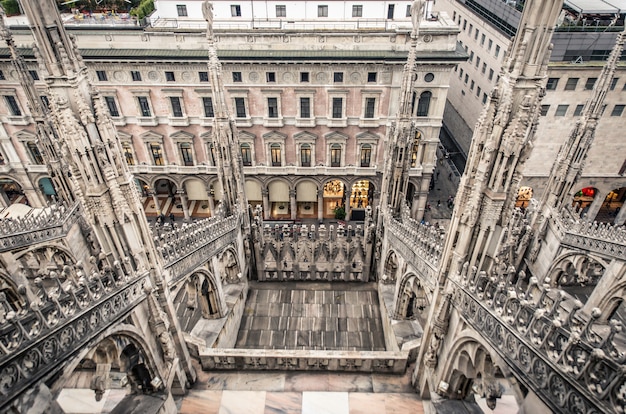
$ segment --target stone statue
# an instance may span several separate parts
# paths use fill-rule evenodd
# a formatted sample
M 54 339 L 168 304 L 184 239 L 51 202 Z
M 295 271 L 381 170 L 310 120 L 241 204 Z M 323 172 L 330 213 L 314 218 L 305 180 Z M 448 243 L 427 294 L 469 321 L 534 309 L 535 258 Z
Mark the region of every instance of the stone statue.
M 425 6 L 425 0 L 414 0 L 410 8 L 410 12 L 412 21 L 413 29 L 413 34 L 417 35 L 421 19 L 423 18 Z
M 207 36 L 211 38 L 213 37 L 213 6 L 211 2 L 206 0 L 203 4 L 202 8 L 203 14 L 204 19 L 208 22 L 207 28 Z

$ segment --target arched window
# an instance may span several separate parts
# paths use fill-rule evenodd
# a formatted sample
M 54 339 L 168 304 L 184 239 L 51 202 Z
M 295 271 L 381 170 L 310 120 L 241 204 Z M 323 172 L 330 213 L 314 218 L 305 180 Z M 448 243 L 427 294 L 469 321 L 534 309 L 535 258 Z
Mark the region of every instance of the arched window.
M 331 167 L 340 167 L 341 165 L 341 145 L 339 144 L 334 144 L 332 145 L 331 146 Z
M 245 166 L 252 166 L 251 148 L 249 143 L 244 143 L 242 144 L 241 145 L 241 152 L 243 164 Z
M 421 93 L 417 106 L 417 111 L 416 115 L 419 116 L 428 116 L 429 109 L 431 97 L 432 97 L 432 93 L 428 91 Z

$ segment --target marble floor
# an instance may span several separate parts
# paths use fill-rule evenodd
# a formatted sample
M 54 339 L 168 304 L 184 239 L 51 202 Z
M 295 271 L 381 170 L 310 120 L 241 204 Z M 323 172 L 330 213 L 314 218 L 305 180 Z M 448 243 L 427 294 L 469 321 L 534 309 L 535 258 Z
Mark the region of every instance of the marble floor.
M 336 283 L 303 283 L 297 284 L 264 282 L 251 284 L 235 348 L 272 349 L 343 350 L 384 351 L 385 347 L 377 293 L 373 284 Z
M 274 372 L 266 373 L 234 372 L 222 373 L 198 371 L 198 380 L 188 395 L 177 401 L 180 413 L 187 414 L 201 413 L 206 414 L 350 414 L 366 413 L 385 414 L 409 413 L 413 414 L 432 413 L 429 405 L 421 400 L 410 386 L 410 373 L 413 369 L 409 369 L 405 375 L 323 373 L 301 372 Z

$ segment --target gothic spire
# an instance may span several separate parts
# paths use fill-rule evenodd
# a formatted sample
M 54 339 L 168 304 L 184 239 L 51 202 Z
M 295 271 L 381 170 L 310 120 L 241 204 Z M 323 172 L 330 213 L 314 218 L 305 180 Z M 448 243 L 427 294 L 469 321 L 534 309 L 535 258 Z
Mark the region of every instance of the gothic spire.
M 416 75 L 416 55 L 420 24 L 423 17 L 426 2 L 422 0 L 415 0 L 410 7 L 413 27 L 411 34 L 411 43 L 407 60 L 403 70 L 399 109 L 396 118 L 387 130 L 387 144 L 381 194 L 381 204 L 382 208 L 390 207 L 392 214 L 399 215 L 404 201 L 403 197 L 406 193 L 408 186 L 408 176 L 411 158 L 411 153 L 417 132 L 414 120 L 414 107 L 415 103 L 414 82 Z
M 243 162 L 241 156 L 237 128 L 226 103 L 224 86 L 222 80 L 222 66 L 218 59 L 213 30 L 213 4 L 207 0 L 203 4 L 203 14 L 207 24 L 207 37 L 209 53 L 208 71 L 211 84 L 214 113 L 214 119 L 212 131 L 212 136 L 219 179 L 223 189 L 223 205 L 227 214 L 231 214 L 238 204 L 240 209 L 245 209 L 247 205 L 244 188 Z
M 547 70 L 547 65 L 551 50 L 551 37 L 562 6 L 563 0 L 530 0 L 525 3 L 520 25 L 500 75 L 500 80 L 492 92 L 488 103 L 475 128 L 467 165 L 460 184 L 450 229 L 444 250 L 445 256 L 439 273 L 442 278 L 458 270 L 461 263 L 468 261 L 471 266 L 476 266 L 480 269 L 489 267 L 497 251 L 497 245 L 503 228 L 509 220 L 521 178 L 521 172 L 531 150 L 539 114 L 541 100 L 544 94 L 543 85 Z

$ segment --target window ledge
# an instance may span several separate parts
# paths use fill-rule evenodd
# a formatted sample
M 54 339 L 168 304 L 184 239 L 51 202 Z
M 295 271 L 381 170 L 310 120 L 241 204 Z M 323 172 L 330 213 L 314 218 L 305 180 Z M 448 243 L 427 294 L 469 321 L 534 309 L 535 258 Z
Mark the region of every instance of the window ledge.
M 158 125 L 158 121 L 156 117 L 137 117 L 137 121 L 138 125 L 147 126 L 154 126 Z

